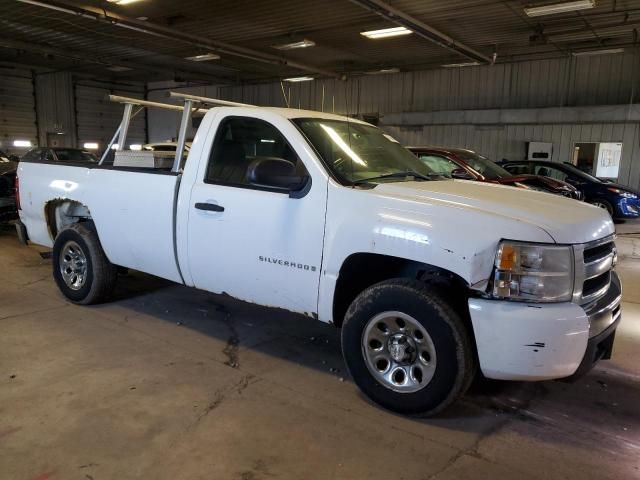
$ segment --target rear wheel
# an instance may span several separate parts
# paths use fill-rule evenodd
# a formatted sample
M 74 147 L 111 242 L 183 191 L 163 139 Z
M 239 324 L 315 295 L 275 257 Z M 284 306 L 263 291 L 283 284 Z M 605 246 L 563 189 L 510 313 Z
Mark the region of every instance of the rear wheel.
M 610 202 L 607 201 L 603 199 L 596 199 L 591 202 L 592 206 L 593 205 L 603 209 L 607 211 L 612 218 L 614 215 L 614 211 L 613 207 Z
M 67 227 L 60 232 L 55 240 L 52 257 L 53 261 L 53 276 L 60 290 L 70 301 L 80 304 L 92 304 L 105 301 L 110 297 L 115 287 L 117 276 L 117 267 L 110 263 L 102 248 L 95 230 L 89 226 L 78 222 Z
M 369 288 L 360 294 L 348 309 L 342 329 L 342 347 L 347 366 L 356 383 L 366 395 L 381 406 L 400 413 L 425 416 L 434 414 L 444 409 L 464 393 L 472 380 L 475 369 L 475 357 L 470 335 L 459 314 L 445 301 L 426 285 L 418 281 L 399 279 L 382 282 Z

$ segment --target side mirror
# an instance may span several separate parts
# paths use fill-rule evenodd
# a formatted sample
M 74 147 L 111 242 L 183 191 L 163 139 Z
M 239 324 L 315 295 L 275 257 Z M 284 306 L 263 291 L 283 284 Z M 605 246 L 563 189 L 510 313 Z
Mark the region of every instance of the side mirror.
M 463 168 L 455 168 L 451 173 L 452 178 L 466 180 L 474 180 L 474 178 L 468 171 Z
M 257 157 L 248 167 L 246 176 L 249 183 L 256 186 L 272 188 L 289 191 L 292 198 L 299 198 L 305 194 L 310 187 L 311 179 L 308 175 L 301 175 L 297 174 L 295 165 L 291 162 L 280 158 L 272 157 Z

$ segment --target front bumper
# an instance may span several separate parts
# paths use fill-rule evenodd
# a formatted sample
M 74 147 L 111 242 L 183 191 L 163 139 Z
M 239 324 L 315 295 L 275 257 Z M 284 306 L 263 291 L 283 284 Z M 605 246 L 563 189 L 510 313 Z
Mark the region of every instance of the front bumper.
M 635 199 L 623 198 L 617 202 L 616 207 L 616 218 L 638 218 L 640 215 L 640 199 Z
M 621 294 L 620 283 L 616 274 L 612 272 L 612 282 L 607 294 L 594 304 L 584 307 L 573 303 L 537 304 L 471 298 L 468 302 L 481 370 L 486 377 L 494 379 L 535 381 L 568 377 L 575 373 L 582 374 L 589 370 L 598 359 L 610 357 L 616 328 L 621 316 L 620 308 Z

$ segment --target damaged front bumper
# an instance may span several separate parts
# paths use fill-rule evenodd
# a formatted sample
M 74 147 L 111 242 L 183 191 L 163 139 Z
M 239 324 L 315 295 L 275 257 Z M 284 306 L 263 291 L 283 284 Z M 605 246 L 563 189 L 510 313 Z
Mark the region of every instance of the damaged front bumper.
M 594 304 L 584 307 L 573 303 L 535 304 L 472 298 L 468 301 L 470 314 L 477 346 L 480 368 L 487 378 L 506 380 L 526 380 L 530 381 L 562 378 L 586 373 L 599 359 L 610 358 L 617 325 L 620 320 L 621 287 L 617 275 L 612 271 L 612 281 L 606 294 Z

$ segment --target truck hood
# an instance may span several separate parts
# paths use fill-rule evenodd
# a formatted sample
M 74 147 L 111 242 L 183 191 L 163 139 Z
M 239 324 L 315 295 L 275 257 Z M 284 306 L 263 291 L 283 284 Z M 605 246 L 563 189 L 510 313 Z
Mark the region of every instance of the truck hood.
M 379 194 L 407 201 L 412 201 L 424 204 L 439 204 L 470 211 L 474 210 L 511 219 L 515 222 L 524 222 L 538 227 L 545 231 L 558 243 L 573 244 L 590 242 L 613 234 L 615 230 L 612 219 L 606 212 L 599 208 L 574 200 L 545 193 L 513 188 L 500 185 L 462 180 L 446 180 L 444 181 L 416 181 L 379 184 L 374 191 Z M 512 240 L 528 240 L 524 238 Z

